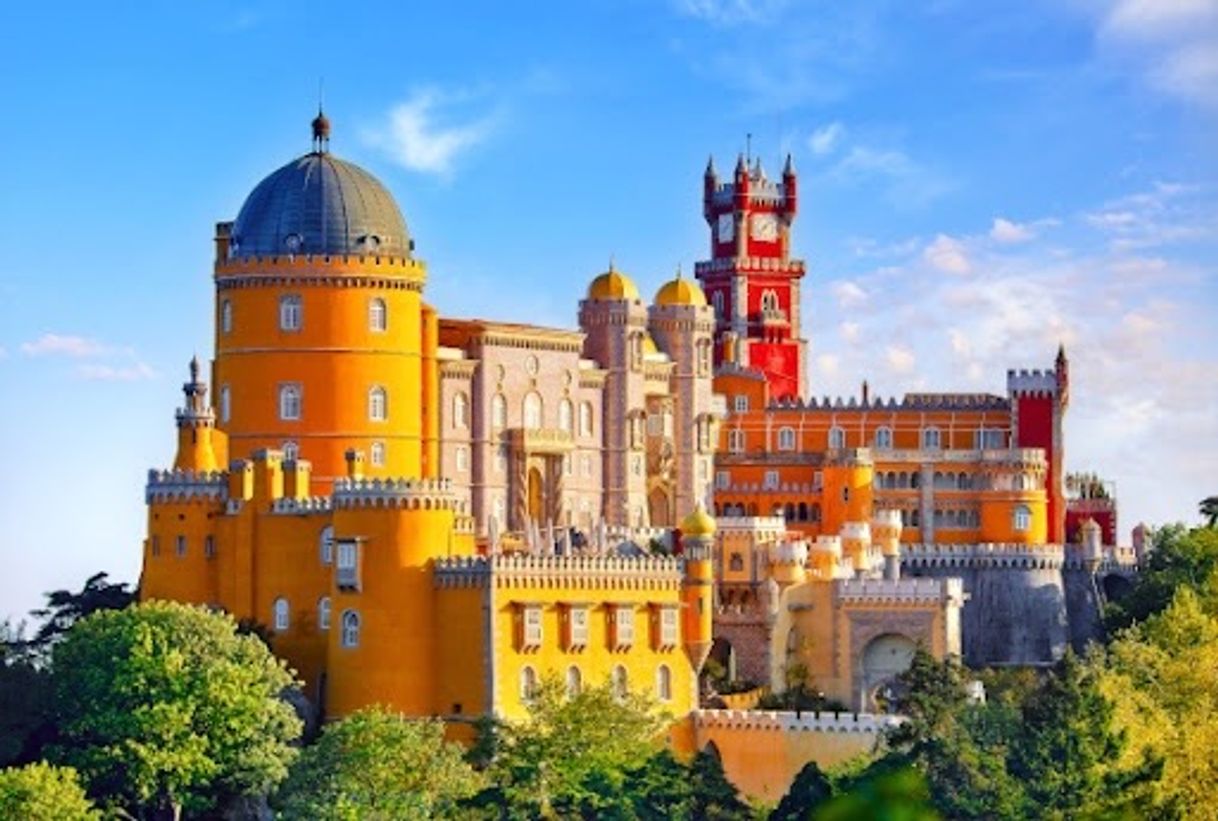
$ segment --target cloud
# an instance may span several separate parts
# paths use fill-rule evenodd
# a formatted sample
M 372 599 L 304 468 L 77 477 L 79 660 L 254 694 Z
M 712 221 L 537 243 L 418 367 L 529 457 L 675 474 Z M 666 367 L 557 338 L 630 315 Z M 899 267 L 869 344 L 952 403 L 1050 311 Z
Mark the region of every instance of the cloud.
M 158 376 L 157 372 L 145 363 L 137 361 L 132 364 L 123 366 L 116 366 L 100 364 L 81 364 L 76 369 L 76 375 L 85 380 L 96 381 L 130 382 L 154 379 Z
M 66 356 L 76 358 L 96 357 L 109 353 L 111 349 L 93 340 L 78 336 L 70 335 L 61 335 L 53 333 L 46 333 L 34 341 L 22 343 L 20 347 L 23 354 L 30 356 Z
M 953 187 L 944 177 L 910 158 L 904 151 L 893 148 L 881 148 L 856 144 L 845 151 L 826 173 L 828 179 L 849 185 L 872 184 L 882 187 L 888 200 L 898 206 L 922 206 L 946 194 Z
M 1034 238 L 1035 234 L 1029 226 L 1014 222 L 997 216 L 993 221 L 989 236 L 995 241 L 1004 244 L 1013 244 L 1027 241 Z
M 416 91 L 408 100 L 392 107 L 383 126 L 365 132 L 366 141 L 381 150 L 395 162 L 412 171 L 443 176 L 449 176 L 458 157 L 486 140 L 493 131 L 496 117 L 492 115 L 478 117 L 460 124 L 446 122 L 445 114 L 468 100 L 468 95 L 448 93 L 433 88 Z
M 842 308 L 857 307 L 867 302 L 869 296 L 867 292 L 856 283 L 848 280 L 836 281 L 832 286 L 832 291 Z
M 916 360 L 915 354 L 907 347 L 896 345 L 888 345 L 885 350 L 885 364 L 892 373 L 904 375 L 912 373 Z
M 1144 73 L 1152 86 L 1164 92 L 1208 106 L 1218 106 L 1218 4 L 1212 0 L 1117 0 L 1107 4 L 1099 26 L 1100 43 L 1115 50 L 1122 63 L 1133 63 Z
M 816 359 L 817 367 L 821 374 L 827 377 L 832 377 L 838 374 L 840 363 L 840 357 L 833 354 L 819 354 Z
M 960 241 L 944 234 L 939 234 L 932 243 L 923 250 L 923 259 L 935 269 L 942 272 L 958 275 L 964 275 L 971 272 L 972 266 L 964 246 Z
M 839 333 L 842 339 L 849 343 L 857 342 L 860 336 L 860 325 L 856 322 L 852 322 L 846 321 L 839 324 Z
M 808 139 L 808 146 L 815 155 L 825 155 L 831 152 L 836 148 L 844 133 L 844 128 L 841 123 L 836 121 L 814 130 Z
M 721 26 L 729 26 L 741 24 L 758 24 L 771 22 L 787 4 L 787 0 L 676 0 L 675 7 L 679 14 Z

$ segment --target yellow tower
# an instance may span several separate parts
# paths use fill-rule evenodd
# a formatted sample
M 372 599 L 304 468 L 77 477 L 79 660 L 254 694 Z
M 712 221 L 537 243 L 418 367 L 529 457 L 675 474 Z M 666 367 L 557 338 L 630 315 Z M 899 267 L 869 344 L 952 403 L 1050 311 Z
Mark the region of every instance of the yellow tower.
M 879 548 L 884 564 L 884 578 L 891 580 L 900 580 L 900 541 L 902 526 L 900 510 L 876 510 L 871 525 L 871 533 L 874 545 Z
M 714 519 L 700 505 L 683 520 L 680 530 L 685 572 L 683 592 L 684 626 L 684 641 L 687 653 L 696 671 L 700 671 L 713 643 L 712 631 L 714 583 L 713 556 L 716 527 Z
M 191 360 L 189 368 L 190 380 L 182 386 L 185 398 L 184 407 L 177 412 L 178 444 L 173 468 L 177 471 L 191 471 L 196 473 L 216 471 L 226 455 L 226 449 L 221 441 L 224 437 L 215 431 L 215 416 L 213 411 L 206 403 L 207 387 L 199 381 L 199 363 L 196 357 Z M 221 444 L 221 454 L 216 453 L 216 444 Z
M 426 266 L 414 258 L 407 227 L 390 193 L 369 173 L 328 153 L 329 122 L 320 114 L 313 124 L 313 150 L 269 175 L 250 193 L 235 222 L 218 224 L 216 247 L 216 354 L 213 377 L 220 428 L 226 432 L 236 455 L 264 448 L 282 449 L 290 461 L 298 453 L 312 462 L 314 487 L 321 493 L 344 474 L 344 453 L 354 447 L 368 454 L 369 476 L 424 476 L 425 445 L 435 437 L 436 391 L 434 329 L 425 328 L 422 295 Z
M 872 513 L 874 468 L 867 450 L 846 450 L 838 453 L 824 468 L 822 533 L 838 533 L 846 522 L 869 522 Z

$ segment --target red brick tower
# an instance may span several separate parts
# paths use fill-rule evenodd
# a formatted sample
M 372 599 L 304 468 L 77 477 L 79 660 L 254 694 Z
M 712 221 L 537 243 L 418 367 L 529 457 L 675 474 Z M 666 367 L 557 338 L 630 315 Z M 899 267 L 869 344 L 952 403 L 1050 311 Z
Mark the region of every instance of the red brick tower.
M 797 211 L 797 181 L 791 158 L 787 158 L 781 181 L 769 181 L 758 158 L 751 167 L 741 154 L 730 182 L 720 182 L 711 159 L 704 176 L 704 215 L 711 232 L 711 259 L 696 264 L 695 273 L 716 313 L 715 364 L 730 363 L 762 372 L 768 381 L 770 400 L 803 396 L 806 385 L 806 342 L 800 334 L 800 281 L 805 272 L 804 262 L 790 258 L 790 228 Z

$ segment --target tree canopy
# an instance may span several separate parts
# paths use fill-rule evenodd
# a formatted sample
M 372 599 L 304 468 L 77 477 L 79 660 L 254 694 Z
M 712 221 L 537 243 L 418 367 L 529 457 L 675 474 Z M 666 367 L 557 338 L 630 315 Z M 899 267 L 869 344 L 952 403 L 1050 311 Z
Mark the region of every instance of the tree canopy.
M 1157 528 L 1152 535 L 1153 547 L 1130 592 L 1106 608 L 1105 623 L 1110 633 L 1115 633 L 1166 609 L 1171 602 L 1177 590 L 1184 587 L 1197 591 L 1218 568 L 1218 527 L 1189 528 L 1178 524 Z
M 100 821 L 102 816 L 94 807 L 79 782 L 76 771 L 67 767 L 56 767 L 40 762 L 21 767 L 0 770 L 0 818 L 27 821 Z

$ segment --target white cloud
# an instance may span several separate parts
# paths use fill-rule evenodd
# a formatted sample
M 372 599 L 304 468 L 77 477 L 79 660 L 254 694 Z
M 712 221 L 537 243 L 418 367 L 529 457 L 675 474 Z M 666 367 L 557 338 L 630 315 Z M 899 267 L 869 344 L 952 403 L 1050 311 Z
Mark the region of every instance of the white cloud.
M 1017 223 L 997 216 L 993 221 L 989 236 L 995 241 L 1004 244 L 1013 244 L 1028 241 L 1036 235 L 1028 225 Z
M 22 343 L 20 347 L 22 352 L 29 356 L 60 355 L 76 358 L 96 357 L 108 353 L 111 349 L 94 340 L 74 335 L 63 335 L 52 333 L 46 333 L 34 341 Z
M 1122 64 L 1133 64 L 1145 73 L 1150 83 L 1161 91 L 1210 106 L 1218 106 L 1218 3 L 1213 0 L 1116 0 L 1107 4 L 1099 28 L 1101 43 L 1116 50 Z
M 676 0 L 675 6 L 678 13 L 718 25 L 727 26 L 745 23 L 755 24 L 770 22 L 787 4 L 787 0 Z
M 824 376 L 829 377 L 834 377 L 839 373 L 840 357 L 834 354 L 829 354 L 825 353 L 817 356 L 816 361 L 819 372 Z
M 807 144 L 815 155 L 825 155 L 833 151 L 839 143 L 844 133 L 844 128 L 841 123 L 836 121 L 816 129 L 810 136 Z
M 869 296 L 867 292 L 856 283 L 848 280 L 843 280 L 833 283 L 832 290 L 842 308 L 857 307 L 867 302 Z
M 907 347 L 896 345 L 888 345 L 885 350 L 885 363 L 889 370 L 896 374 L 904 375 L 913 372 L 916 360 L 915 354 Z
M 121 366 L 116 366 L 100 364 L 82 364 L 77 367 L 76 374 L 81 378 L 92 381 L 111 381 L 126 382 L 146 380 L 156 378 L 158 374 L 144 362 L 136 362 L 129 365 Z
M 841 337 L 845 342 L 852 343 L 857 342 L 860 336 L 860 325 L 856 322 L 852 322 L 846 321 L 839 324 L 839 333 Z
M 890 203 L 902 207 L 919 207 L 940 197 L 951 189 L 951 183 L 939 174 L 912 159 L 903 150 L 856 144 L 849 147 L 825 174 L 830 180 L 849 185 L 872 184 L 881 187 Z
M 972 266 L 963 243 L 945 234 L 939 234 L 932 243 L 923 250 L 923 259 L 934 268 L 942 272 L 958 275 L 964 275 L 970 273 Z
M 972 345 L 966 333 L 957 328 L 950 328 L 948 331 L 950 343 L 953 352 L 956 356 L 968 359 L 972 357 Z
M 445 124 L 443 113 L 466 100 L 466 95 L 444 93 L 436 89 L 423 89 L 414 93 L 407 101 L 391 108 L 384 126 L 365 132 L 366 140 L 383 151 L 393 160 L 409 170 L 445 176 L 451 173 L 454 164 L 459 156 L 487 139 L 494 127 L 494 116 L 485 116 L 460 124 Z

